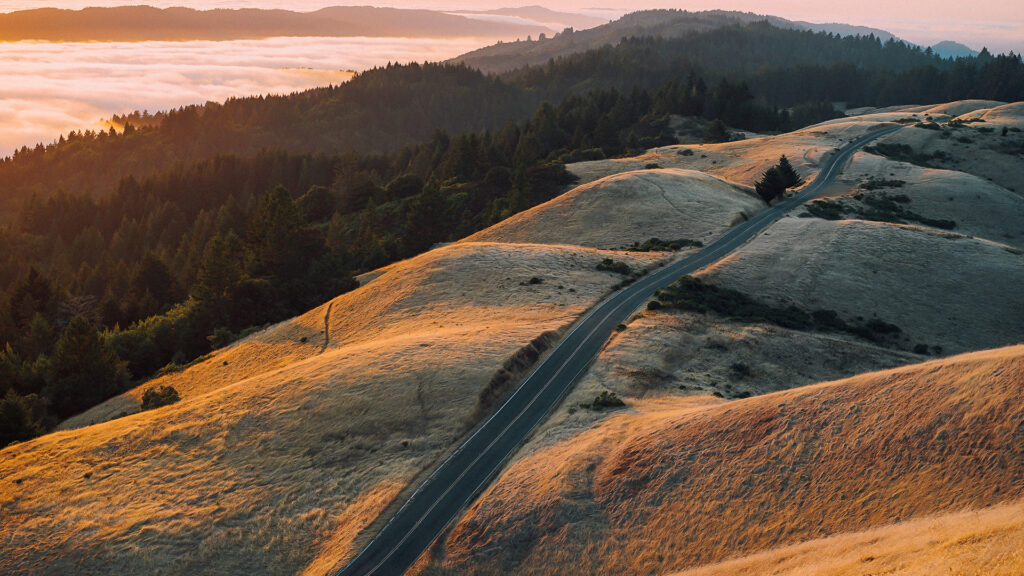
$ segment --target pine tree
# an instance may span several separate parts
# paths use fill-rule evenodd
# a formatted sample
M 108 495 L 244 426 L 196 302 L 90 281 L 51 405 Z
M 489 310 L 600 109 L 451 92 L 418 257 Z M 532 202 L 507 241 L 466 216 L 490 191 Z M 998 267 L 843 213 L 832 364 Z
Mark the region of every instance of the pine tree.
M 792 188 L 802 184 L 803 180 L 791 165 L 788 159 L 785 155 L 781 155 L 777 168 L 781 176 L 786 188 Z
M 216 236 L 207 243 L 192 291 L 192 297 L 202 302 L 221 303 L 229 297 L 231 289 L 241 281 L 244 276 L 242 263 L 244 259 L 244 248 L 241 241 L 232 231 L 225 236 Z
M 18 395 L 13 390 L 9 390 L 4 397 L 0 398 L 0 449 L 13 442 L 28 440 L 43 433 L 43 428 L 33 411 L 29 399 Z
M 763 173 L 761 179 L 755 183 L 755 189 L 757 193 L 765 202 L 770 204 L 774 199 L 782 195 L 786 189 L 785 181 L 777 166 L 772 166 Z
M 120 392 L 128 382 L 124 365 L 115 353 L 85 319 L 76 318 L 71 321 L 58 341 L 48 364 L 50 380 L 47 391 L 52 403 L 53 412 L 60 417 L 65 418 L 90 407 Z

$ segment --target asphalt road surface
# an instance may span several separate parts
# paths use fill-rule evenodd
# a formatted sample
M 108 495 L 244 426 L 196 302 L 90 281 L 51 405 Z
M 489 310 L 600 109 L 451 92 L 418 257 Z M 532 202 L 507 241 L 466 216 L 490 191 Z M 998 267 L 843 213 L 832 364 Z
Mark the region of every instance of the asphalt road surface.
M 426 479 L 370 544 L 335 576 L 398 576 L 404 573 L 498 472 L 506 461 L 559 403 L 598 354 L 618 324 L 623 323 L 658 290 L 671 284 L 681 277 L 714 263 L 738 248 L 794 208 L 820 195 L 830 186 L 854 152 L 876 138 L 895 132 L 898 126 L 872 132 L 848 144 L 827 161 L 816 180 L 797 195 L 787 199 L 734 227 L 719 239 L 694 255 L 660 268 L 614 294 L 590 312 L 535 369 L 511 397 L 460 447 Z

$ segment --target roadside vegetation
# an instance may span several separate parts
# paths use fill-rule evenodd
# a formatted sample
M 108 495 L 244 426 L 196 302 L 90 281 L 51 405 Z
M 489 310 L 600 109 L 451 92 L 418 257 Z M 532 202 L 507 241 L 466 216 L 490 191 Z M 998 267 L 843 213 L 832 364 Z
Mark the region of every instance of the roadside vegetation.
M 903 194 L 872 193 L 874 194 L 857 194 L 852 197 L 852 201 L 823 199 L 812 202 L 805 206 L 806 212 L 801 213 L 799 217 L 816 217 L 828 220 L 837 220 L 848 218 L 903 224 L 915 223 L 945 230 L 952 230 L 956 228 L 956 222 L 951 220 L 927 218 L 909 209 L 911 199 Z M 874 190 L 879 181 L 869 181 Z
M 714 314 L 730 320 L 748 323 L 768 323 L 795 330 L 810 330 L 847 333 L 881 345 L 895 346 L 902 331 L 899 327 L 876 318 L 864 320 L 846 321 L 833 310 L 820 310 L 808 311 L 793 305 L 782 307 L 766 304 L 738 291 L 713 285 L 693 276 L 685 276 L 671 286 L 656 293 L 655 299 L 648 303 L 648 310 L 675 309 L 706 314 Z
M 793 188 L 802 185 L 804 180 L 794 169 L 786 156 L 782 155 L 778 163 L 766 170 L 755 184 L 755 191 L 768 205 L 777 198 L 782 197 L 787 189 Z
M 622 250 L 633 252 L 662 252 L 677 251 L 686 248 L 699 248 L 705 245 L 700 241 L 688 239 L 681 239 L 666 241 L 656 238 L 651 238 L 641 243 L 636 243 Z

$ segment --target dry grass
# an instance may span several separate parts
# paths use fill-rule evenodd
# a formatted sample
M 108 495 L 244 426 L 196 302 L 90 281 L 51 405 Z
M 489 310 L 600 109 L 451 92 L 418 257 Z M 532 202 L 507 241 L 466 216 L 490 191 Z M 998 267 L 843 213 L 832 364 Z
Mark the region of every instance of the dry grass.
M 981 118 L 984 122 L 966 124 L 962 127 L 951 131 L 950 136 L 944 138 L 941 131 L 909 127 L 882 139 L 882 142 L 908 145 L 917 153 L 931 155 L 937 152 L 945 153 L 946 158 L 929 159 L 928 165 L 970 173 L 1024 196 L 1024 157 L 1016 153 L 1009 153 L 1002 148 L 1010 142 L 1020 141 L 1024 136 L 1018 132 L 1012 132 L 1006 137 L 1001 135 L 1002 127 L 1024 129 L 1024 103 L 1019 102 L 990 108 L 976 108 L 957 117 L 960 121 Z M 934 121 L 954 119 L 950 117 L 935 116 Z M 969 106 L 957 110 L 954 106 L 953 113 L 974 108 Z M 1020 151 L 1019 145 L 1012 150 Z
M 529 242 L 551 244 L 568 244 L 613 249 L 624 247 L 656 237 L 664 240 L 689 239 L 707 242 L 719 236 L 733 225 L 763 210 L 765 206 L 761 200 L 718 179 L 693 170 L 655 169 L 617 174 L 578 187 L 546 203 L 516 215 L 494 226 L 469 237 L 465 241 Z
M 906 163 L 894 162 L 872 154 L 858 153 L 839 180 L 849 188 L 840 197 L 855 194 L 874 194 L 905 195 L 910 199 L 909 209 L 925 217 L 938 220 L 950 220 L 957 223 L 955 232 L 1024 248 L 1024 197 L 977 176 L 957 171 L 924 168 Z M 859 185 L 869 179 L 905 182 L 903 186 L 872 191 L 859 190 Z
M 371 522 L 418 472 L 449 450 L 468 425 L 479 392 L 506 358 L 542 332 L 569 324 L 621 278 L 593 269 L 608 253 L 589 249 L 530 245 L 458 244 L 394 265 L 363 287 L 331 302 L 330 345 L 322 354 L 307 353 L 292 361 L 297 337 L 323 325 L 325 308 L 258 334 L 174 378 L 184 399 L 175 405 L 77 429 L 59 432 L 4 449 L 0 458 L 0 572 L 7 574 L 63 573 L 290 574 L 331 564 L 354 550 L 355 531 Z M 614 256 L 638 267 L 651 260 L 652 255 Z M 539 285 L 519 285 L 535 275 L 545 280 Z
M 1016 287 L 1024 283 L 1024 256 L 1019 251 L 993 242 L 909 226 L 854 220 L 828 221 L 811 218 L 788 217 L 732 255 L 700 273 L 710 282 L 739 290 L 776 305 L 794 303 L 805 309 L 833 309 L 846 319 L 877 318 L 901 327 L 906 338 L 902 343 L 908 350 L 918 343 L 941 346 L 948 352 L 993 348 L 1019 342 L 1024 321 L 1024 304 Z
M 753 184 L 764 170 L 778 162 L 780 156 L 785 154 L 799 172 L 810 180 L 816 173 L 826 155 L 889 120 L 876 120 L 870 118 L 847 118 L 831 124 L 815 126 L 779 136 L 762 137 L 720 144 L 670 146 L 653 149 L 640 156 L 622 159 L 581 162 L 566 167 L 585 184 L 615 174 L 643 169 L 648 164 L 657 164 L 662 167 L 701 171 L 747 190 L 752 190 Z
M 308 313 L 259 332 L 189 369 L 147 384 L 174 385 L 184 399 L 173 406 L 114 420 L 119 413 L 138 410 L 139 388 L 66 422 L 67 429 L 0 452 L 0 573 L 317 574 L 337 565 L 367 539 L 363 533 L 424 468 L 451 449 L 470 423 L 479 392 L 509 357 L 541 333 L 568 325 L 622 278 L 593 268 L 605 256 L 642 268 L 666 254 L 624 254 L 564 245 L 617 246 L 657 236 L 711 240 L 740 215 L 760 208 L 741 189 L 783 153 L 812 178 L 824 155 L 907 108 L 820 125 L 788 135 L 715 145 L 666 147 L 632 159 L 577 164 L 571 168 L 588 182 L 625 171 L 636 171 L 582 187 L 476 237 L 524 244 L 462 241 L 362 276 L 362 287 Z M 1014 348 L 726 404 L 707 393 L 769 392 L 912 361 L 913 356 L 838 337 L 719 322 L 695 315 L 644 314 L 616 336 L 567 402 L 501 479 L 455 528 L 445 561 L 424 562 L 422 570 L 479 573 L 659 573 L 839 533 L 871 529 L 902 518 L 992 504 L 1021 495 L 1021 348 Z M 716 281 L 783 300 L 896 322 L 917 339 L 956 350 L 1019 340 L 1021 257 L 997 243 L 939 235 L 910 227 L 788 218 L 711 272 Z M 948 188 L 957 188 L 969 210 L 968 186 L 1001 207 L 952 219 L 992 236 L 1012 224 L 1014 204 L 995 188 L 959 175 L 956 185 L 936 184 L 949 172 L 917 171 L 913 185 L 922 212 Z M 572 409 L 608 388 L 627 398 L 631 408 L 608 415 Z M 992 121 L 1018 112 L 986 103 L 956 103 L 934 114 L 991 114 Z M 733 380 L 728 368 L 738 361 L 751 365 L 752 374 Z M 891 168 L 859 159 L 866 172 Z M 900 131 L 922 139 L 934 131 Z M 666 169 L 641 170 L 652 162 Z
M 841 535 L 777 549 L 743 558 L 679 573 L 674 576 L 761 575 L 784 576 L 868 576 L 880 574 L 899 576 L 932 576 L 938 574 L 955 574 L 963 576 L 1017 576 L 1024 573 L 1024 500 L 1015 503 L 909 521 L 867 531 Z
M 643 400 L 566 441 L 544 447 L 517 460 L 459 522 L 445 544 L 442 557 L 423 571 L 429 574 L 659 574 L 847 532 L 861 531 L 934 514 L 993 505 L 1024 497 L 1024 346 L 972 354 L 719 405 L 695 406 L 693 401 Z

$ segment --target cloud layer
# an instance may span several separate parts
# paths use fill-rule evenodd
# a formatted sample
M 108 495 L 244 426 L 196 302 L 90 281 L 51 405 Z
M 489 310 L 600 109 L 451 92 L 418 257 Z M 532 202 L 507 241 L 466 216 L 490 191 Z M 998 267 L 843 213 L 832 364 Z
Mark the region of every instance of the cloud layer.
M 17 42 L 0 44 L 0 153 L 5 156 L 20 146 L 51 141 L 70 130 L 100 127 L 112 114 L 147 109 L 152 111 L 237 96 L 287 93 L 317 86 L 340 83 L 350 78 L 351 73 L 385 63 L 446 59 L 481 46 L 485 42 L 473 39 L 440 40 L 359 38 L 275 38 L 271 39 L 222 42 L 64 43 Z

